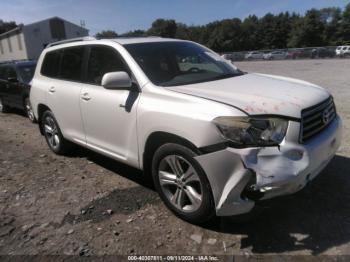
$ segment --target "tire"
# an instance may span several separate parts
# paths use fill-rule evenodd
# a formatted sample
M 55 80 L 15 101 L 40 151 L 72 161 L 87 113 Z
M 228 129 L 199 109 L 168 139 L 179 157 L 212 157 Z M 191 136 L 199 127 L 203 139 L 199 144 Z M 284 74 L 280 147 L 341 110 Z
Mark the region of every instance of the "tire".
M 9 107 L 3 103 L 3 101 L 1 97 L 0 98 L 0 113 L 7 113 L 9 111 Z
M 168 143 L 158 148 L 153 157 L 152 164 L 152 176 L 155 187 L 161 198 L 169 209 L 177 216 L 191 223 L 200 224 L 208 221 L 215 216 L 215 207 L 211 187 L 204 171 L 194 157 L 198 155 L 188 148 L 178 144 Z
M 34 115 L 34 114 L 29 98 L 25 98 L 24 101 L 24 106 L 25 112 L 28 118 L 32 123 L 36 123 L 36 119 Z
M 58 124 L 52 112 L 48 110 L 43 113 L 42 119 L 40 124 L 44 134 L 47 143 L 50 149 L 56 154 L 60 155 L 64 155 L 68 153 L 68 152 L 72 150 L 72 143 L 66 140 L 63 136 L 60 129 Z

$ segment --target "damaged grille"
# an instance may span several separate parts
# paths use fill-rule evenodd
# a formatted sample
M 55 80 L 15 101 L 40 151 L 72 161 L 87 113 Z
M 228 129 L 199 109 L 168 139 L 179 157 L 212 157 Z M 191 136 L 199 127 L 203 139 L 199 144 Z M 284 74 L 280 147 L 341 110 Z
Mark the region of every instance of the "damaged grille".
M 324 129 L 333 121 L 336 116 L 336 110 L 334 102 L 332 97 L 329 98 L 322 102 L 314 106 L 302 110 L 301 115 L 301 122 L 300 143 L 305 143 L 318 134 Z

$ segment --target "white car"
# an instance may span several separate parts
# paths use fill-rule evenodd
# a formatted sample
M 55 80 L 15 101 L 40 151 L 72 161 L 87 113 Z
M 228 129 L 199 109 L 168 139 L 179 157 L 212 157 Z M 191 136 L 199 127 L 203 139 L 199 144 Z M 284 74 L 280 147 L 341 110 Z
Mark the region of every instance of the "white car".
M 263 58 L 266 60 L 283 59 L 285 59 L 287 57 L 287 53 L 283 51 L 274 51 L 267 53 L 263 55 Z
M 178 216 L 191 222 L 203 222 L 214 216 L 230 216 L 249 212 L 258 201 L 298 191 L 319 174 L 334 156 L 341 142 L 341 120 L 337 114 L 332 96 L 325 89 L 301 80 L 277 76 L 242 72 L 207 48 L 189 41 L 153 37 L 149 38 L 126 38 L 102 40 L 85 39 L 65 41 L 52 44 L 41 53 L 33 80 L 30 97 L 35 116 L 51 150 L 58 154 L 67 153 L 75 143 L 142 170 L 153 178 L 156 189 L 167 206 Z
M 255 51 L 251 51 L 253 52 L 249 52 L 245 55 L 245 59 L 247 60 L 258 59 L 256 60 L 261 59 L 265 58 L 264 57 L 264 54 L 261 52 Z
M 342 57 L 349 56 L 350 56 L 350 46 L 338 46 L 336 49 L 336 56 Z

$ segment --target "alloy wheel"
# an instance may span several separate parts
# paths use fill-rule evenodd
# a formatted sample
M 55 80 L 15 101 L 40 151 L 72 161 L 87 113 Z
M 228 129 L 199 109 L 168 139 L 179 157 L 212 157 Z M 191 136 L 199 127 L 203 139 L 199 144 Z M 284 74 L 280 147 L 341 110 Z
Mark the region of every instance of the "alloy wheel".
M 183 212 L 194 212 L 200 208 L 203 198 L 202 194 L 203 190 L 203 186 L 198 174 L 192 164 L 182 157 L 178 155 L 168 155 L 161 160 L 159 165 L 158 174 L 160 185 L 163 192 L 171 204 L 178 209 Z
M 57 126 L 54 120 L 51 116 L 47 116 L 44 121 L 44 130 L 47 140 L 52 148 L 56 150 L 60 145 L 60 140 Z

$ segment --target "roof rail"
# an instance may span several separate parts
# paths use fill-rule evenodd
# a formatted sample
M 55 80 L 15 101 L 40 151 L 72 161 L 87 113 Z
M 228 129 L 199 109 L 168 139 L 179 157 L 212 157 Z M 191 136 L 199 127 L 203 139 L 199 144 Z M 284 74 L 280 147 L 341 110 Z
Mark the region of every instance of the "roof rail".
M 88 36 L 89 37 L 85 37 L 73 38 L 64 40 L 51 43 L 49 43 L 46 47 L 46 48 L 62 44 L 76 42 L 83 41 L 87 41 L 96 40 L 96 38 Z

